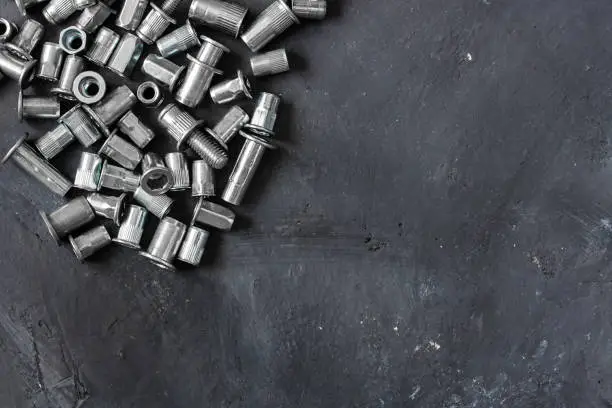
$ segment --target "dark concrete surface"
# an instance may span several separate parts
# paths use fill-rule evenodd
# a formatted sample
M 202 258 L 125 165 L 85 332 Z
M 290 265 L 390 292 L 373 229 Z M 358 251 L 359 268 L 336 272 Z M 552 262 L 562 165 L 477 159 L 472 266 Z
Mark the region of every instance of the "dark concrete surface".
M 0 406 L 9 407 L 90 407 L 94 408 L 137 407 L 612 407 L 612 280 L 610 273 L 612 174 L 608 162 L 612 124 L 612 3 L 604 0 L 346 0 L 332 1 L 329 20 L 305 23 L 272 44 L 286 46 L 301 61 L 296 72 L 259 81 L 256 87 L 281 93 L 284 101 L 278 132 L 285 149 L 268 155 L 240 212 L 240 221 L 233 232 L 213 236 L 203 267 L 176 274 L 160 271 L 130 250 L 112 247 L 80 265 L 67 246 L 57 248 L 48 235 L 36 211 L 53 209 L 61 202 L 10 164 L 0 170 Z M 4 152 L 25 132 L 38 137 L 50 124 L 18 124 L 15 111 L 16 85 L 3 81 L 0 120 L 4 127 L 0 147 Z M 225 69 L 232 70 L 249 55 L 238 43 L 208 31 L 244 57 L 228 57 Z M 75 147 L 55 163 L 71 176 L 79 149 Z M 207 106 L 200 114 L 212 123 L 223 111 Z M 3 0 L 2 15 L 16 17 L 14 4 Z M 252 12 L 261 10 L 268 1 L 248 1 Z M 186 219 L 190 203 L 178 214 Z

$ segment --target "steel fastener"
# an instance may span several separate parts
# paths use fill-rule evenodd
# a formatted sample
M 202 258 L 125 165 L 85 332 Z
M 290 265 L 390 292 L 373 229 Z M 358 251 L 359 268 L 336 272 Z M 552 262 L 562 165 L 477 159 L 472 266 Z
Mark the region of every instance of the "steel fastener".
M 285 72 L 290 70 L 290 68 L 286 50 L 283 48 L 252 56 L 250 60 L 250 64 L 253 75 L 257 77 L 277 74 Z
M 221 230 L 227 231 L 231 229 L 235 220 L 235 214 L 229 209 L 218 204 L 213 203 L 200 198 L 193 214 L 192 224 L 199 223 Z
M 125 84 L 117 87 L 107 95 L 99 102 L 90 108 L 86 106 L 84 108 L 85 110 L 99 127 L 106 135 L 110 134 L 108 127 L 112 125 L 135 105 L 137 98 L 135 94 Z
M 105 3 L 99 0 L 96 4 L 83 10 L 78 19 L 75 25 L 86 33 L 89 34 L 93 34 L 106 20 L 114 11 Z
M 185 68 L 184 66 L 180 66 L 160 56 L 153 54 L 149 54 L 144 60 L 141 66 L 141 71 L 145 74 L 160 82 L 168 87 L 170 92 L 173 92 L 178 83 Z
M 230 52 L 229 48 L 222 44 L 208 37 L 201 35 L 200 38 L 202 41 L 200 48 L 195 58 L 200 62 L 214 68 L 218 63 L 223 55 Z
M 98 0 L 72 0 L 77 10 L 80 11 L 92 6 L 96 4 Z
M 249 99 L 252 99 L 251 91 L 251 87 L 250 83 L 241 70 L 237 70 L 236 78 L 226 80 L 214 86 L 210 90 L 210 96 L 214 103 L 221 104 L 227 103 L 235 100 L 243 96 Z
M 93 43 L 85 55 L 85 57 L 93 63 L 101 66 L 105 66 L 120 40 L 120 36 L 116 33 L 106 27 L 101 27 L 96 36 Z
M 14 80 L 19 84 L 22 89 L 28 86 L 32 79 L 34 74 L 34 69 L 37 63 L 37 60 L 24 60 L 10 53 L 5 49 L 0 49 L 0 71 L 5 75 Z
M 116 20 L 115 25 L 127 31 L 132 31 L 138 28 L 140 24 L 148 5 L 148 0 L 134 0 L 132 1 L 124 1 L 122 7 Z
M 117 127 L 122 133 L 129 137 L 134 144 L 141 149 L 145 148 L 151 141 L 155 137 L 155 133 L 141 121 L 132 111 L 128 111 L 117 123 Z
M 145 81 L 138 86 L 137 91 L 137 98 L 145 107 L 150 108 L 155 108 L 160 106 L 163 101 L 163 95 L 159 87 L 155 82 L 151 81 Z
M 203 160 L 195 160 L 192 164 L 192 197 L 207 197 L 215 195 L 214 173 L 211 167 Z
M 254 52 L 258 51 L 279 35 L 285 31 L 293 24 L 299 24 L 299 20 L 291 10 L 284 0 L 276 0 L 263 11 L 262 11 L 246 32 L 241 37 L 247 46 Z
M 87 35 L 85 31 L 75 26 L 71 26 L 66 28 L 62 30 L 60 34 L 60 38 L 59 42 L 62 49 L 68 54 L 78 54 L 86 48 L 87 39 Z
M 94 220 L 95 214 L 87 200 L 83 197 L 77 197 L 57 209 L 48 215 L 42 211 L 39 212 L 51 236 L 58 242 L 67 235 Z
M 118 227 L 121 223 L 121 219 L 125 210 L 127 193 L 124 193 L 119 196 L 104 195 L 99 193 L 92 193 L 86 198 L 97 216 L 112 220 Z
M 155 216 L 161 219 L 165 217 L 169 212 L 173 204 L 173 200 L 166 195 L 152 195 L 148 193 L 143 189 L 139 186 L 134 192 L 134 200 L 142 205 L 151 213 Z
M 61 23 L 70 17 L 74 13 L 78 10 L 75 0 L 52 0 L 43 8 L 42 13 L 44 17 L 47 21 L 53 25 L 57 25 Z
M 183 26 L 177 28 L 171 32 L 160 38 L 155 42 L 160 55 L 166 58 L 180 53 L 193 47 L 201 45 L 199 38 L 197 33 L 188 20 Z
M 192 0 L 189 10 L 189 18 L 197 22 L 219 30 L 229 34 L 236 38 L 239 35 L 241 27 L 248 11 L 246 7 L 235 3 L 218 0 Z
M 44 185 L 52 192 L 60 196 L 65 196 L 72 186 L 72 183 L 68 180 L 46 160 L 38 155 L 25 141 L 25 136 L 18 140 L 14 146 L 9 150 L 0 163 L 4 163 L 10 159 L 21 169 Z
M 233 106 L 212 129 L 208 128 L 206 130 L 209 134 L 219 141 L 224 147 L 227 147 L 227 143 L 232 139 L 243 126 L 249 122 L 250 117 L 243 109 L 238 106 Z
M 97 191 L 100 186 L 100 176 L 103 164 L 103 159 L 97 154 L 86 152 L 82 152 L 77 170 L 75 176 L 74 187 L 77 188 L 88 191 Z
M 146 43 L 150 45 L 154 43 L 167 29 L 172 24 L 176 24 L 176 21 L 160 8 L 154 4 L 151 4 L 151 9 L 141 23 L 136 31 L 136 35 Z
M 8 41 L 18 32 L 18 28 L 15 24 L 4 18 L 0 18 L 0 42 L 4 42 Z
M 76 139 L 74 135 L 66 125 L 60 123 L 54 128 L 35 141 L 35 147 L 45 159 L 50 160 L 62 151 Z
M 120 137 L 115 130 L 106 140 L 99 150 L 98 154 L 108 157 L 122 166 L 130 170 L 134 170 L 136 168 L 143 158 L 142 152 L 134 145 Z
M 44 35 L 44 26 L 36 20 L 28 19 L 22 25 L 20 30 L 10 43 L 5 43 L 10 52 L 24 59 L 32 59 L 31 53 L 41 41 Z
M 102 138 L 102 134 L 90 118 L 82 108 L 82 105 L 77 105 L 64 114 L 58 121 L 58 122 L 67 126 L 75 137 L 85 148 L 90 146 Z
M 165 155 L 165 161 L 166 165 L 173 175 L 173 184 L 170 190 L 173 191 L 182 191 L 190 188 L 190 179 L 188 163 L 184 154 L 179 152 L 172 152 Z
M 65 59 L 60 77 L 57 86 L 51 89 L 51 93 L 55 94 L 61 98 L 72 101 L 75 101 L 76 99 L 72 91 L 74 82 L 77 75 L 83 71 L 85 63 L 82 57 L 75 55 L 68 55 Z
M 292 10 L 296 16 L 300 18 L 322 20 L 320 19 L 324 19 L 327 13 L 327 0 L 292 0 Z
M 189 107 L 195 107 L 202 101 L 211 84 L 214 75 L 223 73 L 222 72 L 208 65 L 202 63 L 190 55 L 187 55 L 189 62 L 183 82 L 175 94 L 175 99 L 182 104 Z
M 178 260 L 182 261 L 194 266 L 199 265 L 205 251 L 205 247 L 209 236 L 209 232 L 192 224 L 187 231 L 177 257 Z
M 127 208 L 125 217 L 120 226 L 117 236 L 113 241 L 118 244 L 130 248 L 140 250 L 140 242 L 143 234 L 148 212 L 145 208 L 135 205 L 129 205 Z
M 21 89 L 18 94 L 18 104 L 17 109 L 19 122 L 25 118 L 38 119 L 57 119 L 60 115 L 60 104 L 56 96 L 24 96 Z
M 143 157 L 142 164 L 142 174 L 140 187 L 147 193 L 151 195 L 158 196 L 164 194 L 170 190 L 174 183 L 174 179 L 172 171 L 168 169 L 159 155 L 155 153 L 149 152 Z
M 258 98 L 256 106 L 249 124 L 245 125 L 246 128 L 262 136 L 269 136 L 274 135 L 274 126 L 276 122 L 277 113 L 281 100 L 279 96 L 266 92 L 261 92 Z
M 179 250 L 187 228 L 186 225 L 173 218 L 165 217 L 160 222 L 146 252 L 143 251 L 139 253 L 156 265 L 164 269 L 171 270 L 175 270 L 173 262 Z
M 123 36 L 117 45 L 107 64 L 107 68 L 122 77 L 130 77 L 142 54 L 144 46 L 141 40 L 135 35 L 129 32 L 123 34 Z
M 26 9 L 43 2 L 47 0 L 15 0 L 15 2 L 19 11 L 23 16 L 24 16 L 28 15 Z
M 95 71 L 85 71 L 80 73 L 74 78 L 72 86 L 72 93 L 79 102 L 86 104 L 93 104 L 99 102 L 104 96 L 106 92 L 106 83 L 103 77 Z
M 49 81 L 57 81 L 59 77 L 61 70 L 64 57 L 64 53 L 62 49 L 58 44 L 50 42 L 45 42 L 43 45 L 37 72 L 37 77 Z
M 105 161 L 102 168 L 100 178 L 100 187 L 102 187 L 114 190 L 126 192 L 135 192 L 140 184 L 140 176 L 129 170 L 121 167 L 112 165 Z
M 104 226 L 98 226 L 78 236 L 69 236 L 69 241 L 76 256 L 79 261 L 82 261 L 110 244 L 112 240 L 108 232 Z

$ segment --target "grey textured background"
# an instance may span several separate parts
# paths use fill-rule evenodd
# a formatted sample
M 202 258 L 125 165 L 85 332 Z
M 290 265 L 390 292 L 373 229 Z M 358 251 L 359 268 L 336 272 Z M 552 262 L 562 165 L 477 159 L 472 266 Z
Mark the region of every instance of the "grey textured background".
M 160 271 L 128 249 L 110 247 L 84 265 L 77 262 L 68 247 L 56 248 L 36 212 L 55 208 L 61 202 L 9 164 L 0 173 L 0 406 L 68 408 L 89 397 L 84 407 L 481 407 L 612 407 L 611 280 L 609 276 L 611 173 L 607 164 L 612 122 L 612 3 L 604 0 L 343 0 L 330 0 L 330 18 L 322 23 L 305 22 L 273 44 L 286 46 L 300 60 L 296 72 L 257 82 L 257 88 L 279 92 L 284 100 L 278 132 L 285 149 L 268 155 L 240 212 L 240 221 L 233 232 L 213 236 L 203 267 L 177 274 Z M 0 119 L 4 127 L 0 148 L 5 151 L 24 132 L 39 136 L 49 124 L 23 125 L 16 123 L 14 83 L 3 82 Z M 56 163 L 70 175 L 78 147 Z M 210 32 L 244 57 L 248 54 L 241 45 Z M 213 123 L 222 111 L 205 107 L 200 114 Z M 3 15 L 15 17 L 15 6 L 3 0 Z M 254 12 L 263 9 L 266 0 L 245 2 Z M 236 55 L 225 60 L 227 67 L 236 67 Z

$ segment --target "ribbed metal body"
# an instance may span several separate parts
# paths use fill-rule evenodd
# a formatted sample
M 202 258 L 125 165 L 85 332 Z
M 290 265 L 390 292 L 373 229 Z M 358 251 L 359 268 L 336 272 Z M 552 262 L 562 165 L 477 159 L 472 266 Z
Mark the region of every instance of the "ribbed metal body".
M 134 170 L 142 160 L 143 156 L 142 152 L 134 145 L 120 137 L 115 131 L 109 136 L 101 147 L 98 153 L 111 159 L 127 169 Z
M 271 5 L 259 14 L 259 15 L 249 28 L 241 37 L 247 46 L 254 52 L 258 51 L 279 35 L 288 29 L 292 25 L 300 22 L 298 20 L 284 0 L 275 0 Z
M 60 103 L 56 96 L 26 96 L 20 91 L 18 103 L 18 117 L 20 121 L 25 118 L 38 119 L 56 119 L 60 117 Z
M 83 10 L 78 19 L 75 25 L 88 34 L 93 34 L 106 20 L 113 12 L 113 11 L 108 5 L 99 0 L 96 4 Z
M 65 59 L 61 73 L 56 87 L 50 90 L 51 92 L 64 99 L 72 101 L 76 100 L 73 94 L 72 89 L 73 83 L 78 74 L 84 71 L 85 62 L 82 57 L 75 55 L 68 55 Z
M 182 104 L 189 107 L 195 107 L 200 104 L 210 87 L 214 75 L 221 72 L 207 65 L 202 63 L 190 55 L 187 55 L 189 62 L 185 76 L 181 85 L 175 95 L 175 99 Z
M 151 4 L 151 9 L 141 23 L 136 31 L 136 35 L 143 41 L 148 44 L 153 44 L 167 29 L 172 24 L 176 24 L 176 21 L 169 16 L 167 14 L 154 4 Z
M 107 68 L 119 75 L 123 77 L 130 77 L 142 54 L 144 48 L 143 43 L 137 36 L 131 33 L 124 33 L 123 37 L 121 38 L 107 64 Z
M 168 15 L 172 15 L 177 9 L 180 5 L 183 0 L 164 0 L 160 7 L 162 11 L 163 11 Z
M 80 105 L 77 105 L 61 117 L 58 122 L 66 125 L 71 131 L 76 138 L 85 148 L 90 146 L 102 138 L 102 134 L 92 121 L 90 117 L 85 113 Z
M 148 5 L 148 0 L 124 0 L 122 7 L 115 22 L 115 25 L 127 31 L 133 31 L 137 29 L 141 22 Z
M 252 56 L 250 59 L 250 64 L 253 75 L 257 77 L 277 74 L 285 72 L 290 70 L 290 68 L 286 50 L 282 49 L 275 50 L 261 54 Z
M 212 129 L 207 129 L 209 133 L 219 141 L 225 145 L 230 142 L 230 141 L 244 125 L 248 123 L 250 118 L 248 114 L 243 109 L 238 106 L 233 106 Z
M 192 197 L 207 197 L 215 195 L 215 185 L 213 169 L 203 160 L 195 160 L 192 164 Z
M 156 45 L 160 55 L 166 58 L 180 53 L 201 44 L 197 33 L 188 20 L 184 25 L 163 36 L 157 40 Z
M 178 252 L 187 229 L 186 225 L 175 219 L 168 217 L 161 220 L 150 243 L 146 252 L 140 253 L 158 266 L 165 269 L 174 270 L 173 262 Z
M 223 81 L 210 88 L 210 96 L 214 103 L 222 104 L 231 102 L 244 96 L 250 99 L 252 99 L 250 82 L 239 69 L 235 78 Z
M 189 166 L 186 158 L 184 154 L 179 152 L 173 152 L 165 154 L 165 162 L 168 169 L 172 172 L 173 176 L 174 182 L 170 190 L 173 191 L 180 191 L 188 189 L 191 187 L 190 181 Z
M 178 260 L 185 262 L 194 266 L 199 265 L 205 251 L 205 247 L 209 236 L 209 232 L 197 226 L 191 226 L 187 231 L 177 257 Z
M 161 219 L 167 215 L 171 208 L 173 204 L 173 200 L 169 197 L 165 195 L 151 195 L 145 191 L 139 186 L 134 193 L 134 200 L 142 205 L 150 212 L 155 216 Z
M 134 144 L 141 149 L 145 148 L 151 141 L 155 137 L 155 133 L 140 120 L 137 115 L 130 111 L 129 111 L 117 122 L 117 126 L 121 133 L 122 133 L 129 137 Z
M 88 191 L 97 191 L 99 187 L 101 172 L 103 165 L 103 160 L 99 155 L 87 152 L 82 152 L 77 170 L 75 176 L 74 187 L 77 188 Z
M 45 159 L 50 160 L 62 151 L 76 139 L 74 135 L 66 125 L 60 123 L 54 128 L 35 141 L 35 146 L 37 149 Z
M 129 205 L 126 210 L 126 214 L 120 226 L 117 236 L 113 241 L 121 245 L 134 249 L 140 249 L 140 241 L 141 241 L 145 226 L 148 212 L 145 208 L 135 205 Z
M 321 20 L 325 18 L 327 13 L 327 0 L 292 0 L 292 10 L 297 17 L 307 19 L 312 19 Z
M 100 187 L 102 187 L 114 190 L 126 192 L 135 192 L 140 184 L 140 176 L 131 171 L 121 167 L 112 165 L 105 161 L 101 171 L 100 182 Z
M 70 17 L 74 13 L 78 10 L 74 0 L 52 0 L 43 8 L 42 13 L 45 19 L 50 23 L 54 25 L 58 25 Z
M 41 211 L 40 214 L 49 232 L 56 241 L 58 241 L 74 231 L 90 222 L 95 218 L 95 214 L 85 197 L 77 197 L 62 206 L 48 215 Z
M 113 52 L 120 40 L 120 36 L 113 31 L 105 27 L 101 27 L 96 36 L 93 43 L 85 55 L 85 58 L 98 65 L 103 66 L 107 63 Z
M 86 198 L 97 216 L 112 220 L 116 225 L 120 225 L 125 208 L 126 199 L 127 195 L 124 193 L 119 196 L 114 196 L 97 193 L 92 193 Z
M 184 66 L 180 66 L 169 60 L 155 54 L 149 54 L 143 61 L 141 68 L 142 72 L 147 75 L 167 86 L 172 93 L 178 84 L 185 68 Z
M 112 241 L 112 240 L 108 232 L 104 226 L 97 226 L 82 234 L 76 237 L 70 236 L 69 240 L 73 250 L 78 260 L 82 261 L 89 257 L 103 248 L 109 245 Z
M 238 36 L 245 17 L 248 11 L 246 7 L 235 3 L 218 0 L 193 0 L 189 9 L 189 18 L 197 22 L 208 26 L 229 34 L 234 37 Z

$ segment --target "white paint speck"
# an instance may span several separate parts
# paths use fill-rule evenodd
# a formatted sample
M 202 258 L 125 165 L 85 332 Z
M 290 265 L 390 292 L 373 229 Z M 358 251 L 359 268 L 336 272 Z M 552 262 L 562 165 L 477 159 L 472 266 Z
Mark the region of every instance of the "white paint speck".
M 412 393 L 410 394 L 409 398 L 412 400 L 414 400 L 421 389 L 420 385 L 417 385 L 414 389 Z
M 469 51 L 466 55 L 466 61 L 471 62 L 475 59 L 474 58 L 473 56 Z

